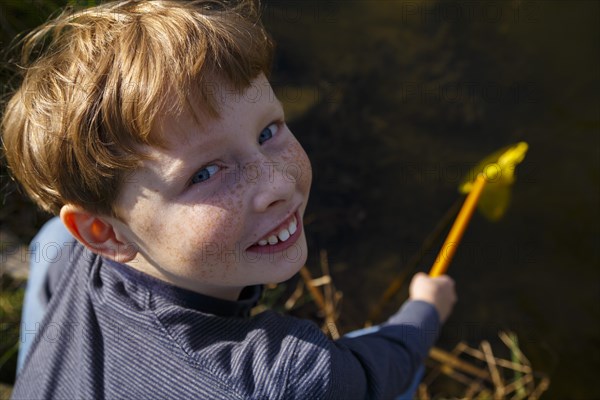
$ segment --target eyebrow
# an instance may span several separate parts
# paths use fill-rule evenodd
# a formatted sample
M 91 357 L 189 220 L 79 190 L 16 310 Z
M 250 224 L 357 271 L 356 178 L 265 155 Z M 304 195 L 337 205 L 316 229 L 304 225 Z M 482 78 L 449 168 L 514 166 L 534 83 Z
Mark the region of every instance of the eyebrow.
M 180 186 L 185 185 L 190 179 L 190 175 L 203 166 L 209 160 L 202 160 L 202 157 L 198 157 L 198 162 L 191 163 L 183 161 L 189 161 L 191 153 L 198 152 L 198 148 L 211 142 L 206 143 L 193 143 L 192 139 L 198 136 L 205 136 L 206 134 L 199 131 L 200 125 L 194 117 L 193 130 L 186 132 L 179 129 L 174 129 L 173 135 L 178 137 L 187 142 L 188 149 L 182 158 L 178 158 L 175 163 L 171 162 L 166 169 L 161 164 L 161 169 L 164 173 L 160 176 L 164 178 L 165 187 L 180 191 Z M 272 119 L 276 118 L 276 115 L 280 115 L 285 121 L 285 111 L 281 102 L 272 91 L 273 101 L 268 102 L 260 111 L 261 116 L 257 120 L 257 124 L 269 124 Z M 153 160 L 160 164 L 160 160 Z M 147 166 L 143 167 L 154 171 Z
M 142 164 L 139 170 L 152 180 L 149 181 L 152 182 L 157 178 L 159 187 L 151 183 L 146 186 L 150 189 L 153 190 L 159 189 L 160 193 L 165 189 L 170 192 L 174 192 L 187 181 L 186 174 L 187 170 L 182 159 L 161 160 L 160 158 L 152 157 L 148 161 Z

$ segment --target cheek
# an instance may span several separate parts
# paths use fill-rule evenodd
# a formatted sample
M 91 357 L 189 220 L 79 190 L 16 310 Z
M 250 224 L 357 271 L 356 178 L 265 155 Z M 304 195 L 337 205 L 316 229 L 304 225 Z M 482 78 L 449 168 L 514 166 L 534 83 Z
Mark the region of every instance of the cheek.
M 221 206 L 210 206 L 204 205 L 196 207 L 191 207 L 192 215 L 186 215 L 184 223 L 194 225 L 190 227 L 192 233 L 190 236 L 191 241 L 196 245 L 205 246 L 217 246 L 220 248 L 228 248 L 233 246 L 232 241 L 239 236 L 241 223 L 240 216 L 234 212 L 235 208 L 230 206 L 237 203 L 232 199 Z
M 241 222 L 239 214 L 242 203 L 242 198 L 240 193 L 234 190 L 223 190 L 211 196 L 210 200 L 196 201 L 192 200 L 188 203 L 174 205 L 169 214 L 176 214 L 172 221 L 177 221 L 177 225 L 169 224 L 170 234 L 179 240 L 185 241 L 188 246 L 192 246 L 191 251 L 208 246 L 230 247 L 229 243 L 239 237 Z
M 168 215 L 171 220 L 163 225 L 164 229 L 161 233 L 162 238 L 156 238 L 153 245 L 149 251 L 150 256 L 165 269 L 177 270 L 181 274 L 188 275 L 201 274 L 205 280 L 219 272 L 224 273 L 228 264 L 224 261 L 232 259 L 237 247 L 237 243 L 240 239 L 240 219 L 229 209 L 225 209 L 220 207 L 203 205 L 186 207 Z
M 138 205 L 131 214 L 132 223 L 130 226 L 144 249 L 150 253 L 155 253 L 158 249 L 165 254 L 182 258 L 193 257 L 192 254 L 202 251 L 206 251 L 216 247 L 220 249 L 233 247 L 232 241 L 239 236 L 240 218 L 235 211 L 239 201 L 229 192 L 209 204 L 190 205 L 173 203 L 160 206 L 153 204 Z
M 285 165 L 285 172 L 286 176 L 295 181 L 300 189 L 303 193 L 308 193 L 312 180 L 312 170 L 310 162 L 306 153 L 298 141 L 294 140 L 293 144 L 288 149 L 283 156 L 283 158 Z
M 310 188 L 312 180 L 312 167 L 309 159 L 303 148 L 300 146 L 301 153 L 302 157 L 302 168 L 303 174 L 302 178 L 307 192 L 311 189 Z

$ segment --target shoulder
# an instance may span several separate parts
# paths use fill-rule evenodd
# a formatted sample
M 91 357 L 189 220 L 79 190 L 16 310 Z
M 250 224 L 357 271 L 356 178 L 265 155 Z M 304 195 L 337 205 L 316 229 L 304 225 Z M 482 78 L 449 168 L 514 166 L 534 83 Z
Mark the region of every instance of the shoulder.
M 268 311 L 262 313 L 250 318 L 225 318 L 190 310 L 183 310 L 187 317 L 179 316 L 177 324 L 172 316 L 173 309 L 157 310 L 157 316 L 164 329 L 180 349 L 185 358 L 185 363 L 207 374 L 220 377 L 225 384 L 246 398 L 264 398 L 277 399 L 300 398 L 324 398 L 330 378 L 331 364 L 331 342 L 314 323 Z

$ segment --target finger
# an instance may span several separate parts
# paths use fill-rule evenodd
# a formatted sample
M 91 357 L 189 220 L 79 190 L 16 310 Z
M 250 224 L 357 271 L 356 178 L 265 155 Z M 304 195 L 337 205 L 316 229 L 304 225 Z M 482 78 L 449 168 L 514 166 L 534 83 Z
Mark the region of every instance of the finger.
M 435 280 L 449 284 L 450 284 L 453 286 L 455 285 L 455 281 L 450 276 L 446 275 L 443 275 L 433 278 Z

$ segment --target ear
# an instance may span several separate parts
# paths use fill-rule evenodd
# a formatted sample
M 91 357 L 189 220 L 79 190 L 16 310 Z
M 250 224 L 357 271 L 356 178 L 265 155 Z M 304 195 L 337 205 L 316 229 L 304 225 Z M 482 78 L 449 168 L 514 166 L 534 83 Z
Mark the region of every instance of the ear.
M 121 263 L 125 263 L 134 259 L 137 254 L 137 248 L 134 243 L 125 240 L 119 235 L 112 218 L 102 217 L 85 210 L 77 206 L 71 205 L 66 205 L 61 208 L 60 217 L 63 223 L 73 236 L 84 245 L 92 252 Z

